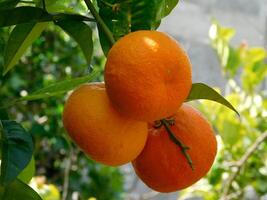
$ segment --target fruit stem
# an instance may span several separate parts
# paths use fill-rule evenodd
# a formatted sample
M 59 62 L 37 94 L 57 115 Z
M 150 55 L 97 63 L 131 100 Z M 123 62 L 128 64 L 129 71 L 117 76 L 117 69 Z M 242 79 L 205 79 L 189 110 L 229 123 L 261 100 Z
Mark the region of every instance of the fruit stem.
M 168 120 L 164 119 L 163 119 L 159 121 L 161 121 L 161 122 L 164 126 L 168 133 L 171 140 L 178 146 L 179 146 L 183 154 L 186 158 L 188 163 L 190 166 L 192 170 L 194 170 L 194 166 L 192 160 L 190 156 L 187 152 L 190 148 L 185 145 L 178 139 L 176 137 L 172 131 L 169 125 L 169 124 Z
M 97 22 L 99 26 L 102 30 L 106 36 L 111 46 L 115 43 L 115 40 L 112 33 L 107 26 L 98 13 L 93 4 L 91 1 L 92 0 L 84 0 L 88 8 L 93 16 Z

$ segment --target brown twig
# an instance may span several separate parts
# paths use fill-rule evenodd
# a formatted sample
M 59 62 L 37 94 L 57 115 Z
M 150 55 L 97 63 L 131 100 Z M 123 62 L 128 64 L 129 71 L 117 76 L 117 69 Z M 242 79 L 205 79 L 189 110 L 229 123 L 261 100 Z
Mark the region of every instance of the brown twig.
M 164 125 L 164 126 L 169 135 L 170 139 L 178 146 L 179 146 L 183 154 L 186 158 L 188 163 L 190 166 L 192 170 L 194 170 L 194 166 L 192 160 L 190 156 L 187 152 L 189 149 L 190 148 L 185 145 L 178 139 L 176 137 L 173 133 L 169 125 L 169 122 L 165 119 L 163 119 L 159 121 Z M 173 123 L 172 121 L 171 123 Z
M 226 181 L 226 183 L 225 183 L 222 195 L 221 200 L 229 200 L 229 194 L 232 184 L 236 178 L 239 174 L 242 168 L 246 163 L 249 158 L 258 148 L 267 138 L 267 132 L 264 132 L 264 133 L 260 135 L 247 151 L 242 157 L 239 161 L 238 160 L 234 166 L 236 167 L 236 171 L 233 172 Z
M 66 200 L 68 195 L 69 183 L 69 176 L 72 165 L 72 160 L 74 155 L 74 151 L 72 147 L 70 145 L 70 149 L 69 154 L 67 160 L 66 166 L 64 172 L 64 177 L 62 196 L 62 200 Z
M 111 46 L 115 43 L 115 40 L 112 33 L 107 26 L 96 10 L 92 2 L 90 1 L 92 0 L 84 0 L 84 1 L 86 4 L 91 13 L 97 22 L 99 26 L 102 30 L 103 32 L 106 36 Z

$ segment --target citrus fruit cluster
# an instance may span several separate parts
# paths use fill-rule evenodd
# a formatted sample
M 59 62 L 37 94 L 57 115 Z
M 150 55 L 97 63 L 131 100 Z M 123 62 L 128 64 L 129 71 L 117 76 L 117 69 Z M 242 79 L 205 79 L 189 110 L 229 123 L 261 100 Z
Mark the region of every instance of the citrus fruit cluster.
M 137 175 L 151 188 L 160 192 L 170 192 L 185 188 L 196 182 L 208 172 L 214 160 L 217 149 L 216 138 L 208 121 L 196 110 L 190 106 L 183 103 L 186 99 L 190 91 L 192 85 L 190 61 L 186 53 L 176 41 L 164 33 L 156 31 L 136 31 L 125 36 L 117 41 L 109 51 L 104 73 L 105 83 L 92 83 L 82 85 L 71 94 L 65 105 L 63 116 L 63 124 L 70 136 L 81 149 L 91 158 L 98 162 L 112 166 L 116 166 L 131 162 Z

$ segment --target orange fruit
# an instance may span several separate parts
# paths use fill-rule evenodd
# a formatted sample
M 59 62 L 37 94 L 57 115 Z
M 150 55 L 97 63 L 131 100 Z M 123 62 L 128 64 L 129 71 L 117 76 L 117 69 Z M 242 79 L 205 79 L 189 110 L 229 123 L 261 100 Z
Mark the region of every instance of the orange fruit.
M 104 76 L 106 85 L 107 93 L 114 107 L 121 113 L 134 119 L 145 121 L 152 121 L 161 119 L 172 115 L 181 105 L 188 95 L 192 85 L 191 74 L 191 65 L 188 57 L 186 53 L 179 44 L 179 43 L 164 33 L 156 31 L 137 31 L 129 34 L 118 40 L 113 46 L 108 53 Z
M 105 87 L 103 83 L 95 83 L 91 84 L 86 84 L 81 86 L 72 93 L 65 104 L 63 115 L 63 124 L 69 135 L 80 148 L 91 158 L 96 161 L 107 165 L 114 166 L 122 165 L 135 159 L 142 150 L 145 144 L 147 137 L 147 125 L 146 123 L 127 118 L 118 113 L 111 105 L 106 93 Z
M 191 158 L 194 166 L 194 170 L 192 170 L 180 148 L 170 139 L 166 129 L 162 126 L 157 129 L 150 125 L 149 130 L 149 135 L 145 147 L 139 156 L 132 162 L 136 173 L 146 185 L 155 190 L 161 192 L 173 192 L 187 187 L 195 183 L 209 171 L 214 161 L 217 150 L 217 144 L 215 135 L 208 121 L 196 110 L 190 106 L 184 104 L 174 116 L 175 124 L 176 125 L 170 126 L 173 133 L 177 139 L 190 148 L 187 152 Z

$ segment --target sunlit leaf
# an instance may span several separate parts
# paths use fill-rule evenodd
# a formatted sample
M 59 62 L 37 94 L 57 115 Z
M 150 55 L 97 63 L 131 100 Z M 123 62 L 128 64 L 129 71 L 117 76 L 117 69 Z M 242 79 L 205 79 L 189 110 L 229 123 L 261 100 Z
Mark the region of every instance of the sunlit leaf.
M 29 186 L 21 181 L 17 179 L 16 180 L 5 187 L 5 188 L 0 186 L 0 199 L 7 200 L 42 200 L 42 198 Z
M 47 11 L 52 13 L 65 12 L 73 12 L 75 7 L 76 9 L 79 5 L 80 4 L 75 4 L 75 6 L 68 6 L 73 2 L 69 0 L 45 0 L 45 3 Z M 39 7 L 43 7 L 43 0 L 33 0 L 36 4 Z
M 209 30 L 209 35 L 210 39 L 214 42 L 217 42 L 219 40 L 226 42 L 228 42 L 232 39 L 236 32 L 235 29 L 227 27 L 221 26 L 218 22 L 218 21 L 213 19 L 212 22 L 212 24 Z
M 253 63 L 261 61 L 267 57 L 267 52 L 264 48 L 258 47 L 253 47 L 255 48 L 251 48 L 247 50 L 247 53 L 245 58 L 244 58 L 246 62 L 251 63 Z
M 33 143 L 31 135 L 25 131 L 25 130 L 21 125 L 14 121 L 6 120 L 1 120 L 2 128 L 1 132 L 2 132 L 2 151 L 1 174 L 1 183 L 6 184 L 12 182 L 22 171 L 26 167 L 30 161 L 32 157 L 33 151 Z
M 86 76 L 77 78 L 70 79 L 58 82 L 50 85 L 34 92 L 24 97 L 22 97 L 4 105 L 3 107 L 8 107 L 13 105 L 21 101 L 31 101 L 35 100 L 42 99 L 59 95 L 61 95 L 75 88 L 84 83 L 89 82 L 93 80 L 99 75 L 100 71 L 101 70 L 95 70 L 90 74 Z
M 192 86 L 189 96 L 188 96 L 186 101 L 189 101 L 202 99 L 214 101 L 223 105 L 229 108 L 235 112 L 239 115 L 238 111 L 232 106 L 230 102 L 229 102 L 222 96 L 216 91 L 212 88 L 202 83 L 194 83 Z
M 241 129 L 242 128 L 240 124 L 241 123 L 236 123 L 229 120 L 229 119 L 227 120 L 222 120 L 221 123 L 221 128 L 220 132 L 219 132 L 226 146 L 227 145 L 231 146 L 233 145 L 239 141 L 238 138 L 239 140 Z
M 229 55 L 226 65 L 225 70 L 226 70 L 231 74 L 229 75 L 234 76 L 237 72 L 238 68 L 239 69 L 241 62 L 240 55 L 240 51 L 239 51 L 235 49 L 230 46 L 229 47 Z
M 47 26 L 49 22 L 43 22 L 41 23 L 30 23 L 17 25 L 13 30 L 10 36 L 5 50 L 4 61 L 4 74 L 5 74 L 14 67 L 14 66 L 25 52 L 29 46 L 33 43 L 33 41 L 39 37 L 42 32 Z
M 24 182 L 25 183 L 29 183 L 33 176 L 34 176 L 35 172 L 35 160 L 33 156 L 31 159 L 31 160 L 21 173 L 19 174 L 18 179 Z
M 92 55 L 93 47 L 92 35 L 92 31 L 90 27 L 86 24 L 84 22 L 71 20 L 60 20 L 60 21 L 56 23 L 77 42 L 81 48 L 84 55 L 86 59 L 88 64 L 90 64 Z

